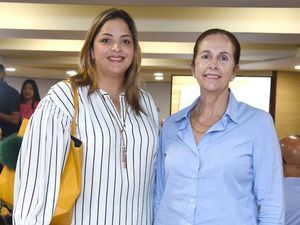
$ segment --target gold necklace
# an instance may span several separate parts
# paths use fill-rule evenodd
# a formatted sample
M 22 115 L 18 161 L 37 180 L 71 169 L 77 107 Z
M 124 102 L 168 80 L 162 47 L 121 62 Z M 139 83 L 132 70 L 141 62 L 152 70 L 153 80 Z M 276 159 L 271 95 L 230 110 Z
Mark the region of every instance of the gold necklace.
M 213 123 L 208 125 L 201 122 L 197 119 L 196 120 L 195 116 L 193 116 L 192 119 L 196 122 L 202 126 L 210 128 L 208 127 L 210 127 L 215 124 Z
M 207 133 L 205 132 L 209 129 L 208 128 L 203 131 L 196 129 L 196 128 L 193 124 L 192 119 L 191 117 L 190 123 L 193 130 L 197 133 L 202 134 Z
M 208 128 L 214 125 L 222 116 L 223 115 L 219 115 L 216 120 L 212 123 L 210 124 L 206 124 L 197 119 L 197 109 L 193 111 L 191 117 L 192 115 L 192 117 L 195 121 L 196 122 L 201 125 L 205 127 L 209 127 Z
M 214 125 L 219 119 L 219 118 L 214 122 L 210 124 L 205 124 L 199 120 L 194 116 L 193 115 L 192 119 L 199 124 L 205 127 L 209 127 L 208 128 Z
M 115 119 L 119 126 L 120 132 L 120 144 L 121 158 L 124 170 L 125 169 L 127 169 L 127 141 L 125 127 L 126 127 L 125 124 L 128 106 L 126 101 L 125 104 L 125 108 L 123 112 L 124 113 L 122 117 L 123 117 L 123 121 L 120 120 L 122 119 L 118 116 L 115 115 L 119 113 L 115 109 L 114 104 L 108 94 L 106 99 L 103 94 L 99 95 L 101 96 L 106 109 L 111 116 Z M 111 105 L 114 109 L 114 111 L 113 113 L 106 101 L 107 98 Z

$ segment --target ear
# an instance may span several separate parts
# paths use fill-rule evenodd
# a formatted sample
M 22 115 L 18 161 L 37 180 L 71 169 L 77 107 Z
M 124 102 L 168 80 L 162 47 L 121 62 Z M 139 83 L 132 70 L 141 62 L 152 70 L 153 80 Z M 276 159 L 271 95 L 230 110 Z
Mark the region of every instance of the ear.
M 195 68 L 192 64 L 191 66 L 191 71 L 194 78 L 196 77 Z
M 234 69 L 234 75 L 236 76 L 239 72 L 240 69 L 239 64 L 237 64 Z
M 238 64 L 234 67 L 233 74 L 231 80 L 232 81 L 233 81 L 235 77 L 239 72 L 239 64 Z

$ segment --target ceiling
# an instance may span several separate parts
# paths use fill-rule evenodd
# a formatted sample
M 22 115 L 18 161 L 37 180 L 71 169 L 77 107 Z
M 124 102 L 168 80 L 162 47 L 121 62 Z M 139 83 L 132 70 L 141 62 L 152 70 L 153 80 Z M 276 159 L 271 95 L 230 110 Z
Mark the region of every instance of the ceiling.
M 169 82 L 171 74 L 190 74 L 190 64 L 194 42 L 200 33 L 210 28 L 222 28 L 234 32 L 242 44 L 241 65 L 242 74 L 269 74 L 272 70 L 285 71 L 295 71 L 294 66 L 300 63 L 300 1 L 292 0 L 196 0 L 107 0 L 103 1 L 95 0 L 64 0 L 64 4 L 57 0 L 21 1 L 0 2 L 0 62 L 7 67 L 16 67 L 16 72 L 8 72 L 8 76 L 16 77 L 51 78 L 62 79 L 66 77 L 66 71 L 77 68 L 79 54 L 85 35 L 94 17 L 103 10 L 112 6 L 124 9 L 130 13 L 136 22 L 139 33 L 139 39 L 143 54 L 142 67 L 142 81 L 153 81 L 153 72 L 163 72 L 165 76 L 163 82 Z

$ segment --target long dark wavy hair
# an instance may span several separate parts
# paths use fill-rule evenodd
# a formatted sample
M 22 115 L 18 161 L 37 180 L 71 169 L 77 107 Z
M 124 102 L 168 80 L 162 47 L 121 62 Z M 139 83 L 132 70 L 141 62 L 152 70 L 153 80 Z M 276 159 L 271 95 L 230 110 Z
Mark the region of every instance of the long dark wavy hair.
M 21 88 L 20 102 L 23 103 L 25 102 L 25 99 L 23 95 L 23 89 L 24 89 L 26 84 L 31 84 L 31 87 L 32 85 L 34 91 L 34 95 L 32 103 L 32 109 L 34 109 L 34 105 L 35 101 L 39 102 L 40 100 L 40 96 L 39 92 L 38 87 L 35 81 L 31 79 L 28 79 L 24 81 Z

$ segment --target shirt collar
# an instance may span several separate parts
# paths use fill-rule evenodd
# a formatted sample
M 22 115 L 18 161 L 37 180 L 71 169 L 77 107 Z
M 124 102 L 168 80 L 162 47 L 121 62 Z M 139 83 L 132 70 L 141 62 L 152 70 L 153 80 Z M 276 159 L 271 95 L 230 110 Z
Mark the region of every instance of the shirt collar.
M 173 115 L 173 118 L 175 122 L 179 123 L 178 131 L 179 130 L 184 130 L 188 124 L 189 119 L 190 115 L 190 113 L 197 104 L 200 98 L 199 96 L 192 104 L 181 110 Z
M 225 116 L 226 114 L 233 122 L 238 123 L 238 107 L 239 103 L 231 91 L 230 89 L 229 94 L 229 99 L 227 108 L 225 112 Z M 177 122 L 178 122 L 184 119 L 189 119 L 189 117 L 190 113 L 195 106 L 196 106 L 199 101 L 201 97 L 200 95 L 192 104 L 185 108 L 175 114 L 174 115 L 174 121 Z
M 109 95 L 107 91 L 104 90 L 99 88 L 98 91 L 101 93 L 99 94 L 105 95 Z M 120 93 L 119 96 L 125 96 L 125 91 L 124 91 Z
M 227 109 L 226 108 L 225 115 L 227 115 L 233 122 L 238 123 L 238 107 L 239 103 L 233 94 L 231 90 L 229 90 L 229 97 Z

